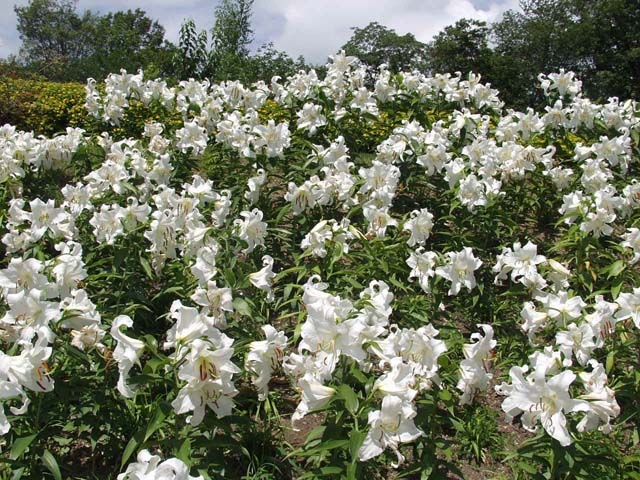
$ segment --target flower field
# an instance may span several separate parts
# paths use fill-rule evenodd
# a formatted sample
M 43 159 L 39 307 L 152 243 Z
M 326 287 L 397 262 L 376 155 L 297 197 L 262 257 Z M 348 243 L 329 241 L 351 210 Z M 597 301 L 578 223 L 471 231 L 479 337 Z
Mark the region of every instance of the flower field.
M 0 209 L 4 260 L 0 268 L 0 478 L 236 479 L 387 478 L 452 479 L 640 479 L 640 373 L 640 182 L 640 110 L 635 102 L 614 98 L 598 104 L 582 96 L 580 80 L 563 71 L 538 77 L 549 104 L 542 110 L 505 110 L 496 91 L 476 76 L 393 74 L 382 68 L 372 79 L 355 58 L 340 54 L 333 56 L 323 79 L 312 71 L 253 85 L 184 81 L 175 86 L 124 72 L 110 75 L 103 86 L 87 81 L 86 110 L 103 128 L 98 135 L 74 127 L 48 138 L 0 126 Z

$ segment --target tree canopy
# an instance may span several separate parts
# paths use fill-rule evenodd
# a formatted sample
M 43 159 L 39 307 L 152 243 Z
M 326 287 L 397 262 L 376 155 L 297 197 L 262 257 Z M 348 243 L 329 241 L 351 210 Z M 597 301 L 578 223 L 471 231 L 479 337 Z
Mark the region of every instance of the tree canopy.
M 133 72 L 141 68 L 149 70 L 157 70 L 157 74 L 165 73 L 172 47 L 164 38 L 165 30 L 158 22 L 150 19 L 142 9 L 122 11 L 100 15 L 86 10 L 80 16 L 75 8 L 75 2 L 68 0 L 31 0 L 25 7 L 15 7 L 18 23 L 17 28 L 23 42 L 21 54 L 26 64 L 39 71 L 47 77 L 56 80 L 76 80 L 83 81 L 88 77 L 103 78 L 109 73 L 123 68 Z
M 91 38 L 92 28 L 95 22 L 95 15 L 87 10 L 82 17 L 75 11 L 75 3 L 71 0 L 31 0 L 25 7 L 14 6 L 18 21 L 17 28 L 22 42 L 21 55 L 27 63 L 33 66 L 47 76 L 54 77 L 60 75 L 69 64 L 89 54 L 91 49 Z
M 376 22 L 372 22 L 363 28 L 353 27 L 353 34 L 349 41 L 341 47 L 347 55 L 356 56 L 366 65 L 372 69 L 376 69 L 384 63 L 392 71 L 398 71 L 418 69 L 424 68 L 427 50 L 427 45 L 415 39 L 414 35 L 410 33 L 399 35 L 394 30 Z
M 535 92 L 524 87 L 533 84 L 539 72 L 552 72 L 562 69 L 575 71 L 583 82 L 583 89 L 591 98 L 605 100 L 609 96 L 632 97 L 638 98 L 640 90 L 640 5 L 636 0 L 521 0 L 521 11 L 509 11 L 492 28 L 494 47 L 494 69 L 493 74 L 506 98 L 520 98 L 518 104 L 535 102 Z
M 140 9 L 110 13 L 98 17 L 94 24 L 93 33 L 93 46 L 91 54 L 86 57 L 80 67 L 85 72 L 92 72 L 94 78 L 101 78 L 122 68 L 133 72 L 143 67 L 150 75 L 157 75 L 169 73 L 170 56 L 173 46 L 164 40 L 165 29 L 158 22 L 151 19 Z
M 192 19 L 185 20 L 182 24 L 178 46 L 174 59 L 174 73 L 177 78 L 208 78 L 215 81 L 232 80 L 239 80 L 250 83 L 260 79 L 268 81 L 274 76 L 284 77 L 292 74 L 306 66 L 303 58 L 294 60 L 284 52 L 276 49 L 272 43 L 263 44 L 253 55 L 249 47 L 253 39 L 253 32 L 251 21 L 253 0 L 223 0 L 215 9 L 215 23 L 209 35 L 205 30 L 198 32 L 195 23 Z
M 463 75 L 472 72 L 487 72 L 490 67 L 492 53 L 489 47 L 489 39 L 490 29 L 485 22 L 468 19 L 461 19 L 451 26 L 447 26 L 444 30 L 435 36 L 428 46 L 428 58 L 427 62 L 430 70 L 434 73 L 451 72 L 460 71 Z

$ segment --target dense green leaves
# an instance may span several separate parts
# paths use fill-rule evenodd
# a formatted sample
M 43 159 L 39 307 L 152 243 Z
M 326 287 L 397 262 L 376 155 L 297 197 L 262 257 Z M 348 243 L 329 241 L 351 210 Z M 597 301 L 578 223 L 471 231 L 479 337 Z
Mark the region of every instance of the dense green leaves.
M 164 28 L 156 21 L 151 20 L 142 9 L 122 11 L 100 15 L 87 10 L 80 14 L 76 11 L 76 3 L 66 0 L 32 0 L 25 6 L 15 8 L 18 20 L 18 30 L 23 41 L 21 52 L 27 64 L 52 80 L 65 81 L 73 80 L 83 82 L 89 77 L 102 79 L 110 72 L 123 68 L 132 71 L 143 68 L 156 75 L 167 74 L 171 48 L 164 40 Z
M 393 72 L 408 71 L 415 69 L 424 70 L 427 54 L 427 45 L 415 39 L 414 35 L 410 33 L 401 36 L 393 30 L 377 22 L 373 22 L 362 28 L 354 27 L 352 37 L 342 47 L 346 54 L 358 57 L 372 71 L 377 71 L 378 67 L 384 64 Z

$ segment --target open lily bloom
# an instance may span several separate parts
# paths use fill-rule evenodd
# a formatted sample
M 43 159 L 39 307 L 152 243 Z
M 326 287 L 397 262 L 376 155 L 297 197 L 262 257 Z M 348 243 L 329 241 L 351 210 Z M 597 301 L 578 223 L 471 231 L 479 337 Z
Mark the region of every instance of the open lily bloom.
M 460 404 L 466 404 L 471 402 L 476 391 L 482 390 L 486 390 L 493 375 L 490 371 L 490 359 L 491 353 L 497 344 L 493 337 L 494 333 L 493 328 L 489 325 L 479 323 L 478 327 L 482 328 L 484 336 L 480 333 L 475 333 L 471 335 L 471 339 L 475 343 L 465 344 L 463 347 L 464 358 L 460 365 L 460 378 L 456 387 L 463 392 L 460 400 Z
M 446 255 L 447 259 L 447 263 L 443 266 L 436 268 L 435 274 L 444 278 L 451 282 L 451 286 L 447 295 L 457 295 L 463 285 L 469 290 L 472 290 L 476 285 L 475 277 L 473 272 L 479 268 L 482 263 L 479 259 L 475 258 L 470 247 L 465 247 L 461 252 L 448 252 Z
M 178 373 L 179 380 L 187 381 L 186 385 L 182 387 L 172 405 L 177 414 L 193 412 L 192 416 L 187 417 L 187 422 L 195 426 L 199 425 L 202 421 L 207 407 L 211 408 L 219 418 L 231 414 L 234 403 L 232 399 L 238 392 L 232 380 L 232 376 L 240 371 L 238 367 L 231 362 L 233 340 L 220 332 L 216 337 L 210 337 L 211 341 L 199 339 L 193 340 L 189 345 L 190 349 Z
M 634 288 L 632 293 L 625 292 L 620 294 L 617 300 L 617 302 L 620 307 L 615 316 L 616 320 L 619 321 L 625 320 L 631 318 L 636 328 L 640 328 L 640 288 Z
M 23 405 L 19 410 L 25 410 L 29 403 L 29 400 L 25 392 L 21 389 L 19 385 L 1 378 L 0 377 L 0 435 L 3 435 L 10 431 L 11 427 L 4 411 L 4 406 L 1 402 L 7 400 L 22 397 Z M 14 414 L 17 414 L 17 409 L 13 406 L 10 411 Z M 4 361 L 4 359 L 0 351 L 0 360 Z
M 507 397 L 502 404 L 502 408 L 509 419 L 522 414 L 521 420 L 524 428 L 535 433 L 537 427 L 539 421 L 548 434 L 553 438 L 559 441 L 563 447 L 573 443 L 567 428 L 565 413 L 581 411 L 587 412 L 591 409 L 586 401 L 572 399 L 569 394 L 569 387 L 576 378 L 575 374 L 569 371 L 564 371 L 547 380 L 538 368 L 526 377 L 524 375 L 528 369 L 515 366 L 510 369 L 511 386 L 505 383 L 495 387 L 498 393 Z
M 358 453 L 359 461 L 366 461 L 379 455 L 388 447 L 397 455 L 397 462 L 391 465 L 395 468 L 404 461 L 404 457 L 399 450 L 399 444 L 413 441 L 424 434 L 416 426 L 413 419 L 417 414 L 412 404 L 394 395 L 388 395 L 383 398 L 381 410 L 370 412 L 368 418 L 370 429 Z
M 423 244 L 429 238 L 433 225 L 433 215 L 425 208 L 419 210 L 415 210 L 410 213 L 410 219 L 403 225 L 403 230 L 410 232 L 410 237 L 407 243 L 410 247 L 412 247 L 417 244 Z
M 189 470 L 185 463 L 176 458 L 171 458 L 162 462 L 160 456 L 151 454 L 147 449 L 139 451 L 136 462 L 129 464 L 125 472 L 118 475 L 117 480 L 204 480 L 202 476 L 193 477 L 189 475 Z
M 248 245 L 244 252 L 248 253 L 254 250 L 256 246 L 264 245 L 264 238 L 267 228 L 267 224 L 262 221 L 263 216 L 263 212 L 255 208 L 251 211 L 244 211 L 240 214 L 245 220 L 236 219 L 234 222 L 237 234 L 241 240 L 244 240 Z
M 580 377 L 585 387 L 587 393 L 581 396 L 580 398 L 589 402 L 590 409 L 582 420 L 576 427 L 578 431 L 590 431 L 597 427 L 604 433 L 610 433 L 611 429 L 610 420 L 616 417 L 620 414 L 620 408 L 615 398 L 615 392 L 607 386 L 607 375 L 605 371 L 604 366 L 595 360 L 591 360 L 589 364 L 592 368 L 592 372 L 581 372 Z

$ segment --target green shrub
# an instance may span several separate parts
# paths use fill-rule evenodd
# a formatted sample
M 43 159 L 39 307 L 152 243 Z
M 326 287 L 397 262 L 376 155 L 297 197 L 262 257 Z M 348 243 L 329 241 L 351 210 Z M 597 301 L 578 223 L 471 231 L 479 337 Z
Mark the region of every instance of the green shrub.
M 49 136 L 65 131 L 66 127 L 80 127 L 90 131 L 95 131 L 98 125 L 97 121 L 88 115 L 84 107 L 85 99 L 84 85 L 77 83 L 61 83 L 9 78 L 3 78 L 0 82 L 0 124 L 9 123 L 21 130 L 32 131 L 36 134 Z

